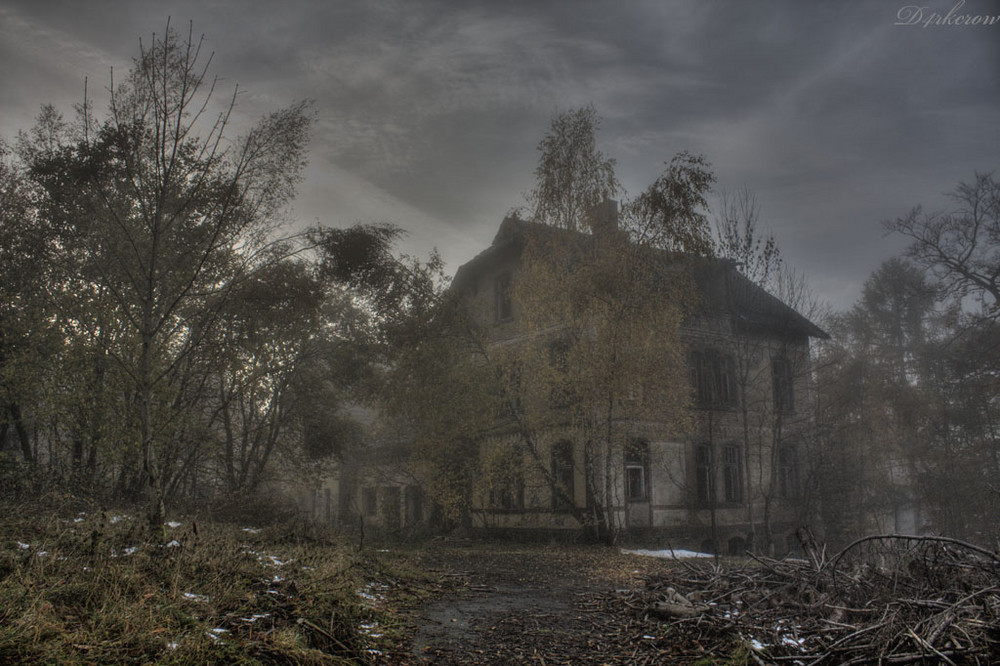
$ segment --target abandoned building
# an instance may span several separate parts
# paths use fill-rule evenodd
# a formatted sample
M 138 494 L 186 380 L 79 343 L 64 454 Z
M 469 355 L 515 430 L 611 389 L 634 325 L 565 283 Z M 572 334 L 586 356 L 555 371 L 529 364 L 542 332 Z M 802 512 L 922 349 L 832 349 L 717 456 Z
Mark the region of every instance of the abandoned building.
M 525 365 L 567 364 L 567 339 L 556 326 L 538 327 L 525 313 L 516 286 L 525 276 L 525 248 L 539 236 L 556 243 L 583 244 L 602 241 L 598 234 L 616 233 L 618 221 L 617 205 L 611 201 L 596 211 L 591 233 L 558 229 L 509 217 L 503 221 L 491 245 L 457 270 L 452 286 L 488 347 L 515 358 L 542 339 L 547 354 L 518 360 L 518 372 L 504 376 L 508 393 L 494 423 L 485 424 L 477 453 L 483 478 L 476 481 L 472 493 L 471 527 L 497 534 L 515 533 L 569 537 L 580 532 L 588 518 L 599 514 L 609 530 L 654 542 L 725 552 L 741 552 L 764 534 L 774 550 L 783 553 L 795 528 L 809 520 L 809 474 L 811 379 L 809 339 L 827 335 L 815 325 L 742 275 L 732 261 L 708 258 L 681 270 L 689 277 L 696 304 L 684 312 L 678 331 L 685 397 L 684 418 L 659 418 L 655 399 L 641 411 L 619 410 L 612 433 L 598 451 L 594 437 L 569 420 L 566 395 L 533 401 L 548 418 L 528 434 L 518 418 L 522 397 L 517 395 Z M 383 443 L 364 465 L 351 467 L 352 482 L 337 486 L 340 515 L 355 514 L 369 525 L 392 531 L 418 528 L 430 516 L 418 474 L 398 443 Z M 670 271 L 681 265 L 663 252 L 653 252 L 659 270 Z M 630 394 L 620 403 L 650 402 Z M 506 471 L 497 475 L 487 468 L 500 463 Z

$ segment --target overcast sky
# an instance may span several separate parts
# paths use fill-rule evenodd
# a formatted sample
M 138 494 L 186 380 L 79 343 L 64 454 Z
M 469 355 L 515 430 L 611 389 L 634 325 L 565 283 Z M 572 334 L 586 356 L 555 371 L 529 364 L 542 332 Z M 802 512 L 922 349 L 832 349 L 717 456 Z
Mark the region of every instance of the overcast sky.
M 747 187 L 756 193 L 764 221 L 775 233 L 787 262 L 807 274 L 816 293 L 838 308 L 851 306 L 867 276 L 902 243 L 883 234 L 880 221 L 902 215 L 918 204 L 935 211 L 948 207 L 946 193 L 978 172 L 1000 169 L 1000 19 L 992 25 L 955 25 L 966 17 L 1000 17 L 1000 0 L 918 0 L 929 4 L 908 7 L 909 0 L 764 1 L 654 0 L 650 2 L 566 0 L 432 2 L 428 0 L 228 1 L 0 0 L 0 135 L 8 139 L 31 125 L 42 103 L 52 103 L 69 115 L 82 97 L 85 77 L 100 111 L 111 68 L 123 73 L 152 33 L 162 34 L 166 22 L 204 35 L 224 90 L 241 87 L 240 118 L 248 120 L 308 97 L 317 113 L 307 174 L 293 212 L 302 223 L 391 222 L 409 231 L 404 250 L 422 256 L 436 245 L 451 272 L 488 245 L 506 211 L 521 204 L 533 181 L 539 141 L 557 112 L 592 104 L 603 119 L 599 147 L 618 161 L 619 176 L 630 195 L 642 191 L 679 150 L 703 154 L 712 164 L 721 190 Z

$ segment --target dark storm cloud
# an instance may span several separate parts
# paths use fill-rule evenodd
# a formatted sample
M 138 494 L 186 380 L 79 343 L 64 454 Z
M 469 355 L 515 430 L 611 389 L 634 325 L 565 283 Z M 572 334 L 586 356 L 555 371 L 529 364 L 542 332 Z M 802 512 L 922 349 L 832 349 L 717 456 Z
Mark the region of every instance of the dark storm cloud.
M 307 181 L 295 206 L 302 220 L 346 225 L 358 219 L 391 221 L 411 230 L 410 248 L 420 253 L 437 244 L 453 269 L 491 239 L 502 215 L 532 186 L 537 144 L 554 113 L 592 103 L 604 119 L 600 147 L 618 159 L 621 179 L 633 194 L 653 180 L 673 154 L 683 149 L 705 154 L 715 166 L 721 188 L 753 188 L 790 262 L 806 270 L 820 293 L 841 307 L 850 304 L 867 274 L 900 245 L 881 236 L 880 220 L 902 214 L 913 205 L 944 206 L 942 194 L 977 171 L 994 169 L 1000 156 L 1000 26 L 893 26 L 903 2 L 632 2 L 254 2 L 0 2 L 0 53 L 5 61 L 0 132 L 6 137 L 28 125 L 41 102 L 53 101 L 64 108 L 78 100 L 84 75 L 105 87 L 109 66 L 126 69 L 140 39 L 162 30 L 169 15 L 175 27 L 204 33 L 226 91 L 238 81 L 241 88 L 241 123 L 298 99 L 313 98 L 317 117 Z M 967 14 L 1000 14 L 996 2 L 981 0 L 960 7 Z M 943 0 L 933 8 L 946 14 L 956 3 Z

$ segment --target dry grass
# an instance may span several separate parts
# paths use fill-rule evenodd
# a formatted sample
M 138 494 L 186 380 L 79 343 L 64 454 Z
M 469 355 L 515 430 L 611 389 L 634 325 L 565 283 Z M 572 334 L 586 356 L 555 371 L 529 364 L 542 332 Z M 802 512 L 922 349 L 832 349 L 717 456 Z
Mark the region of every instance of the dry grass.
M 44 507 L 0 505 L 6 520 L 0 526 L 0 663 L 283 663 L 312 664 L 369 663 L 377 661 L 383 647 L 395 641 L 392 615 L 381 592 L 390 576 L 380 565 L 342 545 L 336 534 L 294 528 L 208 523 L 179 519 L 150 540 L 138 513 L 102 511 L 65 502 L 46 502 Z

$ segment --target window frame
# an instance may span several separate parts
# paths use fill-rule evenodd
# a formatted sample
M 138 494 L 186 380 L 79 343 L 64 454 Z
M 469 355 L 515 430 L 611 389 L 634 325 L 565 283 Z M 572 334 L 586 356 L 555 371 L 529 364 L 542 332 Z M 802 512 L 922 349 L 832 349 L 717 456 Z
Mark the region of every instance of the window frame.
M 778 445 L 778 472 L 777 476 L 778 484 L 778 495 L 784 499 L 796 499 L 799 495 L 800 489 L 798 479 L 798 446 L 792 442 L 784 442 Z
M 555 487 L 552 491 L 552 509 L 558 511 L 567 511 L 575 507 L 575 475 L 574 450 L 572 442 L 566 440 L 562 440 L 553 445 L 551 453 L 551 469 L 554 483 L 562 492 L 563 497 Z
M 794 377 L 792 364 L 787 355 L 783 353 L 771 357 L 771 366 L 773 401 L 775 412 L 782 414 L 794 414 L 796 409 L 795 402 Z
M 631 503 L 651 501 L 651 481 L 649 473 L 649 442 L 645 440 L 634 440 L 627 445 L 623 456 L 625 495 L 625 500 Z M 637 472 L 640 492 L 634 494 L 632 481 L 633 477 Z
M 744 500 L 743 455 L 742 447 L 738 444 L 727 444 L 722 447 L 723 498 L 726 504 L 737 504 Z
M 703 408 L 732 409 L 738 407 L 738 389 L 736 379 L 736 367 L 733 354 L 714 348 L 692 349 L 688 356 L 690 379 L 696 405 Z
M 372 518 L 377 517 L 378 505 L 378 497 L 377 488 L 372 486 L 364 486 L 361 491 L 361 512 L 362 516 Z
M 713 445 L 709 442 L 703 442 L 695 445 L 695 497 L 699 504 L 712 506 L 715 502 L 715 485 Z

